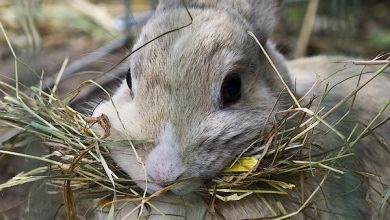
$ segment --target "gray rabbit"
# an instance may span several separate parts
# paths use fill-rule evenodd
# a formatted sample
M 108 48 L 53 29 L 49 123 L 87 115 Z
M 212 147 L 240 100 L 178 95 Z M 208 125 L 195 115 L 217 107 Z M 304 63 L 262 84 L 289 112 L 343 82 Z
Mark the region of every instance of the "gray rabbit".
M 95 107 L 93 116 L 107 115 L 111 124 L 111 139 L 155 140 L 154 144 L 132 147 L 114 146 L 110 147 L 112 159 L 142 188 L 152 194 L 172 181 L 191 178 L 191 180 L 156 198 L 153 203 L 157 209 L 143 210 L 147 219 L 247 219 L 275 217 L 259 195 L 252 195 L 235 202 L 216 202 L 217 212 L 209 210 L 208 202 L 194 192 L 202 185 L 202 179 L 215 176 L 246 148 L 258 139 L 263 125 L 269 130 L 272 124 L 267 121 L 275 103 L 279 99 L 278 110 L 285 110 L 294 104 L 280 78 L 254 39 L 247 32 L 253 32 L 265 49 L 287 85 L 299 95 L 304 95 L 319 78 L 326 79 L 329 74 L 339 72 L 330 82 L 334 84 L 350 75 L 361 73 L 361 67 L 339 62 L 347 58 L 318 56 L 287 62 L 268 39 L 273 30 L 280 1 L 258 0 L 185 0 L 186 5 L 193 19 L 189 26 L 160 37 L 129 57 L 125 64 L 129 71 L 126 78 L 111 98 Z M 302 212 L 308 217 L 324 219 L 366 219 L 374 214 L 377 204 L 378 195 L 374 195 L 373 191 L 383 191 L 379 182 L 373 182 L 373 190 L 361 184 L 361 177 L 351 172 L 326 182 L 319 196 Z M 188 24 L 191 20 L 181 0 L 160 0 L 155 13 L 142 30 L 134 48 L 141 46 L 161 34 Z M 369 144 L 374 142 L 368 136 L 357 145 L 353 158 L 345 160 L 346 166 L 372 171 L 380 175 L 382 183 L 388 186 L 390 173 L 389 154 L 379 146 Z M 354 115 L 366 123 L 374 117 L 389 98 L 390 85 L 388 76 L 381 75 L 362 90 L 356 99 Z M 330 107 L 356 88 L 357 81 L 347 81 L 333 89 L 326 104 Z M 265 195 L 269 201 L 294 201 L 284 208 L 289 212 L 295 212 L 302 204 L 299 193 L 292 193 L 288 196 Z M 129 203 L 115 214 L 117 218 L 137 219 L 139 212 L 126 215 L 140 203 Z M 316 142 L 332 147 L 337 146 L 338 139 L 330 134 L 322 134 Z M 389 135 L 389 122 L 376 129 L 384 138 L 383 142 L 386 147 Z M 306 181 L 315 187 L 319 179 L 309 175 Z M 341 124 L 340 129 L 348 130 L 350 126 Z M 313 93 L 320 93 L 323 87 L 317 87 Z M 385 111 L 383 118 L 389 118 L 389 111 Z M 311 187 L 302 193 L 307 197 Z M 98 213 L 99 218 L 105 218 L 106 214 Z M 293 218 L 302 219 L 303 213 Z M 331 202 L 327 202 L 328 197 L 334 197 Z M 97 131 L 103 133 L 102 129 L 96 126 Z M 355 187 L 356 192 L 347 193 Z

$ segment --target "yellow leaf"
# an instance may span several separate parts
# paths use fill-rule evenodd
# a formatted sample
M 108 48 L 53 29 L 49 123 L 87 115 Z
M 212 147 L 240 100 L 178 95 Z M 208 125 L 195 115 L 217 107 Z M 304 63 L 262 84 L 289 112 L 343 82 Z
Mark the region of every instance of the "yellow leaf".
M 258 160 L 257 158 L 253 157 L 242 157 L 231 167 L 225 168 L 222 172 L 228 173 L 231 172 L 247 172 L 257 164 Z

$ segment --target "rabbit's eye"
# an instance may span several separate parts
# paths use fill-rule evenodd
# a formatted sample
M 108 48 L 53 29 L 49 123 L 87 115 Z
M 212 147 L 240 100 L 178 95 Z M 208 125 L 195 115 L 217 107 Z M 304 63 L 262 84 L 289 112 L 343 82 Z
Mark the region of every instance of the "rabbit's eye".
M 126 77 L 126 81 L 128 86 L 131 91 L 132 89 L 132 81 L 130 67 L 127 71 Z
M 229 74 L 224 80 L 221 89 L 221 96 L 222 106 L 226 106 L 227 105 L 232 104 L 240 98 L 241 94 L 241 81 L 240 77 L 236 74 Z

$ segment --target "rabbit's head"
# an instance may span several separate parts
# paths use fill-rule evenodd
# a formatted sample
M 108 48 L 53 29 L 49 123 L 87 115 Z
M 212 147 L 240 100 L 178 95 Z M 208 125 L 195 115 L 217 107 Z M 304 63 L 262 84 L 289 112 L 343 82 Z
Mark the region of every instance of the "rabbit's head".
M 134 180 L 138 182 L 141 187 L 145 187 L 145 179 L 148 179 L 148 191 L 152 193 L 173 180 L 190 178 L 191 182 L 177 187 L 172 191 L 183 194 L 196 189 L 204 178 L 213 177 L 235 159 L 237 155 L 259 138 L 262 129 L 272 109 L 284 87 L 277 75 L 253 38 L 247 34 L 251 30 L 262 43 L 287 82 L 287 71 L 282 57 L 267 40 L 273 28 L 279 1 L 259 0 L 226 1 L 186 0 L 186 5 L 194 21 L 189 26 L 160 37 L 129 57 L 126 65 L 129 70 L 127 77 L 111 99 L 98 105 L 94 112 L 94 116 L 107 115 L 111 124 L 111 139 L 154 140 L 154 144 L 135 145 L 136 152 L 130 147 L 111 146 L 111 156 L 120 167 Z M 154 15 L 143 28 L 135 48 L 166 32 L 187 25 L 191 20 L 181 0 L 167 0 L 160 2 Z M 288 105 L 289 100 L 283 97 L 282 104 Z M 144 169 L 137 157 L 145 164 Z

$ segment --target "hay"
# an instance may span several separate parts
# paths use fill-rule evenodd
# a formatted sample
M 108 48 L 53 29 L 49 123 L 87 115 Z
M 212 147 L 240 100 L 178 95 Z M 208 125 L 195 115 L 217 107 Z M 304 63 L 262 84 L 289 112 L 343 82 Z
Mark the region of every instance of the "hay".
M 99 199 L 102 204 L 110 207 L 110 216 L 113 216 L 114 204 L 122 198 L 131 201 L 139 201 L 141 208 L 145 204 L 152 206 L 152 199 L 160 194 L 169 190 L 179 183 L 175 183 L 149 196 L 137 187 L 136 183 L 123 174 L 109 158 L 109 146 L 144 144 L 144 142 L 131 140 L 109 140 L 110 125 L 108 120 L 103 116 L 96 118 L 86 116 L 72 109 L 69 104 L 86 85 L 96 82 L 87 81 L 78 86 L 74 91 L 63 97 L 57 97 L 56 92 L 63 71 L 67 63 L 65 59 L 62 69 L 58 75 L 55 85 L 47 91 L 43 87 L 42 83 L 38 86 L 24 89 L 18 80 L 17 66 L 19 62 L 7 37 L 5 37 L 15 59 L 15 86 L 0 82 L 0 90 L 4 95 L 0 102 L 0 121 L 17 129 L 13 136 L 4 143 L 0 151 L 0 155 L 9 155 L 46 162 L 47 165 L 20 173 L 5 183 L 0 184 L 0 190 L 42 180 L 49 180 L 48 183 L 63 192 L 67 214 L 69 218 L 76 219 L 76 206 L 75 197 L 82 196 L 87 199 Z M 361 138 L 367 133 L 369 128 L 373 126 L 377 119 L 389 106 L 389 101 L 378 114 L 355 140 L 349 139 L 356 130 L 351 130 L 351 135 L 345 136 L 338 131 L 335 125 L 328 124 L 325 119 L 339 106 L 358 92 L 366 84 L 363 84 L 325 114 L 320 102 L 325 98 L 327 91 L 319 98 L 319 103 L 315 111 L 310 110 L 314 98 L 303 97 L 297 100 L 292 91 L 286 87 L 296 105 L 285 111 L 275 113 L 276 118 L 268 118 L 274 124 L 270 131 L 264 131 L 258 142 L 254 143 L 238 156 L 236 160 L 217 176 L 207 182 L 207 188 L 201 189 L 215 198 L 225 201 L 232 201 L 239 200 L 251 194 L 265 194 L 286 195 L 298 186 L 286 180 L 286 176 L 297 176 L 309 172 L 315 172 L 322 176 L 320 183 L 305 200 L 297 211 L 288 214 L 284 209 L 282 204 L 276 204 L 285 214 L 281 219 L 291 217 L 301 212 L 318 191 L 328 176 L 333 173 L 344 174 L 344 170 L 339 168 L 335 165 L 338 160 L 351 156 L 349 149 Z M 314 129 L 320 125 L 324 126 L 344 141 L 348 147 L 342 147 L 333 151 L 326 151 L 320 146 L 313 150 L 313 155 L 309 158 L 303 147 Z M 38 136 L 45 145 L 49 153 L 41 157 L 19 153 L 9 146 L 15 146 L 21 142 Z M 101 126 L 106 133 L 102 136 L 98 136 L 91 127 L 95 124 Z M 384 66 L 374 73 L 367 83 L 381 73 L 389 66 L 388 61 Z M 387 190 L 385 199 L 389 197 L 389 190 Z M 306 184 L 303 180 L 301 188 Z M 37 75 L 42 79 L 44 75 Z M 381 205 L 377 209 L 384 209 Z M 310 101 L 304 102 L 303 98 Z M 269 206 L 272 212 L 276 212 Z

